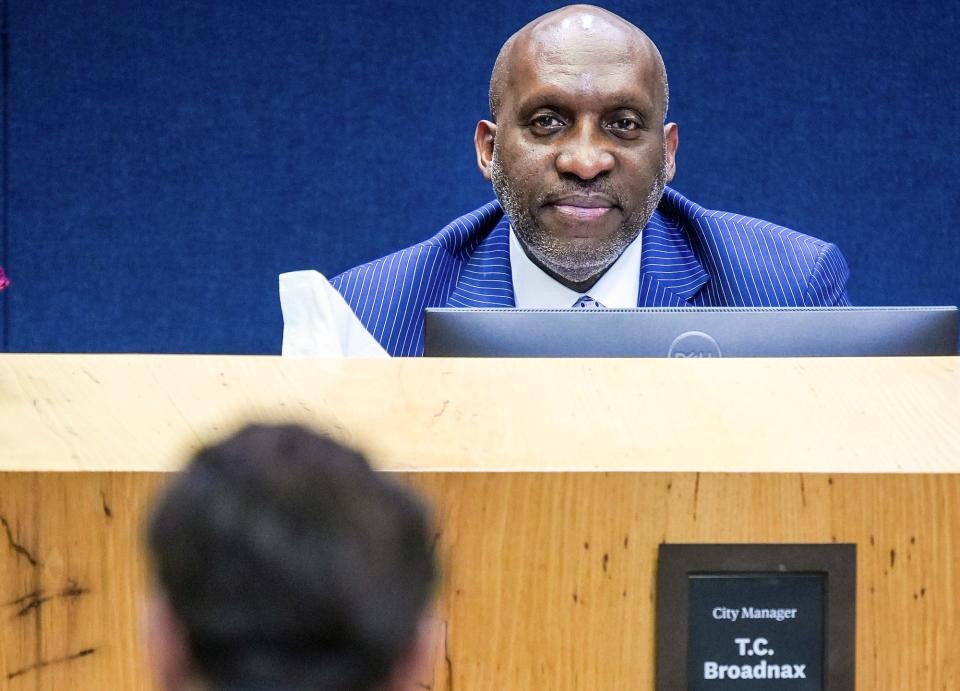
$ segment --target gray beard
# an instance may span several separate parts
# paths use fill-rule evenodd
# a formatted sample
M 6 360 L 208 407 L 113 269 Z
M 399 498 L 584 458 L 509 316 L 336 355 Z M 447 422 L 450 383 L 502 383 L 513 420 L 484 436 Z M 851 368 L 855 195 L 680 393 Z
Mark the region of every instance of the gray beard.
M 666 182 L 666 166 L 665 155 L 661 160 L 659 169 L 642 207 L 624 219 L 616 233 L 593 247 L 586 247 L 565 242 L 554 236 L 542 226 L 532 210 L 541 208 L 546 199 L 536 199 L 531 209 L 519 197 L 512 179 L 506 175 L 495 149 L 492 164 L 492 182 L 495 193 L 509 218 L 513 229 L 531 259 L 546 270 L 572 283 L 584 283 L 599 276 L 615 262 L 646 225 L 660 201 Z M 585 192 L 602 192 L 616 199 L 623 209 L 622 195 L 604 182 L 586 183 L 574 186 L 570 191 Z

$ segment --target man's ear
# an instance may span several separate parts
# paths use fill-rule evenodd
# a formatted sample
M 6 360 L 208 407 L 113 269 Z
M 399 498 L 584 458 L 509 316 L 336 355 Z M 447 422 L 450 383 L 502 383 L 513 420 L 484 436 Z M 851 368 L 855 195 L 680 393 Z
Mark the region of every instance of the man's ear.
M 192 658 L 188 648 L 186 631 L 173 611 L 167 598 L 158 588 L 154 587 L 143 607 L 142 618 L 148 659 L 155 678 L 163 689 L 175 690 L 189 688 L 195 677 Z
M 676 171 L 676 154 L 678 146 L 678 125 L 675 123 L 666 123 L 664 127 L 665 155 L 666 182 L 670 182 L 674 179 Z
M 429 615 L 423 617 L 419 623 L 413 640 L 404 655 L 395 662 L 392 672 L 385 687 L 385 691 L 408 691 L 413 688 L 431 688 L 435 663 L 443 654 L 446 632 L 439 619 Z
M 480 120 L 477 125 L 474 140 L 478 166 L 485 179 L 489 181 L 492 179 L 492 166 L 495 136 L 497 127 L 494 122 L 487 120 Z

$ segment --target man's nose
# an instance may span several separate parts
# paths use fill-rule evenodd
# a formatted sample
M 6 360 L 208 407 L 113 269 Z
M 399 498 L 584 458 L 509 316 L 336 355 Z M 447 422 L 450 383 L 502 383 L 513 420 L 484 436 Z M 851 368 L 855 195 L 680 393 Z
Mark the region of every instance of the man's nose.
M 571 174 L 583 180 L 592 180 L 602 173 L 610 172 L 615 164 L 615 159 L 609 148 L 609 142 L 605 132 L 597 126 L 592 126 L 583 122 L 567 139 L 556 159 L 557 170 L 562 174 Z

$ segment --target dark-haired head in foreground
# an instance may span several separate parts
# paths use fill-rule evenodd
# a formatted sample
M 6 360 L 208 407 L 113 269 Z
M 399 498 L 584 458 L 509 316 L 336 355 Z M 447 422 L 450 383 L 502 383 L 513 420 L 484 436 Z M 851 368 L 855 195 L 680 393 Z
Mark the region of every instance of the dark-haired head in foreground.
M 411 688 L 429 655 L 424 617 L 436 578 L 431 528 L 424 506 L 408 492 L 374 471 L 360 454 L 298 426 L 251 426 L 220 444 L 200 451 L 158 500 L 148 524 L 148 538 L 157 588 L 148 610 L 148 634 L 155 670 L 165 689 L 350 691 Z

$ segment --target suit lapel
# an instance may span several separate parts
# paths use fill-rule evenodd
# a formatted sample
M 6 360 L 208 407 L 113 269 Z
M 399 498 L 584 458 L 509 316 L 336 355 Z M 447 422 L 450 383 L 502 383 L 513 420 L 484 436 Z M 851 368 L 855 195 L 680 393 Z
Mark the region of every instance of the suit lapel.
M 681 307 L 690 305 L 690 301 L 710 279 L 709 275 L 693 251 L 686 235 L 678 222 L 667 217 L 657 209 L 644 229 L 641 241 L 641 262 L 638 307 Z
M 487 236 L 482 239 L 467 259 L 461 271 L 456 287 L 448 298 L 446 306 L 484 308 L 515 307 L 510 259 L 509 234 L 509 220 L 505 214 L 500 221 Z

